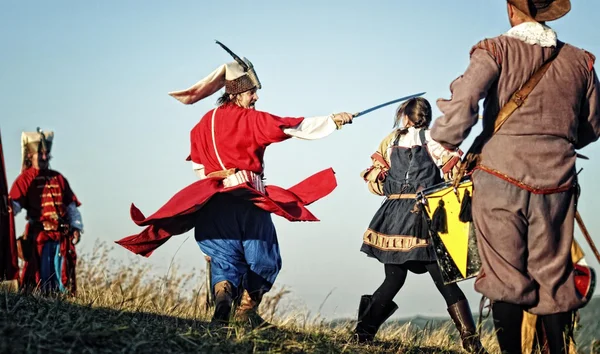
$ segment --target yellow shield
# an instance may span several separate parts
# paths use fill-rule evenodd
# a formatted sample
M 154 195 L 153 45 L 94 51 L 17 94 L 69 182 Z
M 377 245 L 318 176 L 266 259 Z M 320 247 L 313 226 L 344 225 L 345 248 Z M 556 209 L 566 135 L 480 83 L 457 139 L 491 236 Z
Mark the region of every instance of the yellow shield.
M 436 208 L 445 208 L 447 232 L 440 232 L 430 231 L 431 240 L 437 256 L 438 263 L 441 269 L 445 283 L 450 283 L 467 279 L 477 275 L 481 265 L 477 250 L 474 225 L 471 221 L 461 221 L 459 217 L 462 208 L 470 208 L 469 200 L 473 192 L 472 182 L 467 178 L 455 189 L 450 182 L 445 183 L 434 186 L 420 192 L 417 197 L 422 204 L 431 224 Z

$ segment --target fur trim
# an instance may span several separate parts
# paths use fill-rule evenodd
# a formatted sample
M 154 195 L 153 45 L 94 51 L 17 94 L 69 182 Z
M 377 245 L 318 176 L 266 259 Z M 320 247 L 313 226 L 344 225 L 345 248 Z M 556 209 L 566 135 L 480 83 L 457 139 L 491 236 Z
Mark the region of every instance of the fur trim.
M 516 38 L 528 44 L 535 45 L 539 45 L 543 47 L 555 47 L 557 44 L 557 33 L 549 27 L 536 22 L 526 22 L 512 28 L 506 33 L 503 35 L 509 37 Z

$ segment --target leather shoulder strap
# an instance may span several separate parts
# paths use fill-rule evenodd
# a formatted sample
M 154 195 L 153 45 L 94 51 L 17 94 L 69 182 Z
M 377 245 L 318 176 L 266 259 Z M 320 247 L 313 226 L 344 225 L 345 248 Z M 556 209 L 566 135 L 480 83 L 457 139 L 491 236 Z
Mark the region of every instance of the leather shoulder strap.
M 510 116 L 520 107 L 524 104 L 527 98 L 540 81 L 551 65 L 558 54 L 563 44 L 559 43 L 555 51 L 546 61 L 529 79 L 521 88 L 512 95 L 510 99 L 500 110 L 496 119 L 494 129 L 494 133 L 496 133 Z
M 497 116 L 494 127 L 494 131 L 486 137 L 490 138 L 498 131 L 510 116 L 520 107 L 524 104 L 527 98 L 540 81 L 549 68 L 564 44 L 558 41 L 557 47 L 553 53 L 546 61 L 528 80 L 520 89 L 513 94 L 508 102 L 502 107 Z M 453 185 L 456 189 L 463 177 L 470 171 L 472 171 L 479 162 L 479 153 L 486 139 L 483 134 L 477 137 L 462 161 L 460 167 L 459 172 L 454 175 Z

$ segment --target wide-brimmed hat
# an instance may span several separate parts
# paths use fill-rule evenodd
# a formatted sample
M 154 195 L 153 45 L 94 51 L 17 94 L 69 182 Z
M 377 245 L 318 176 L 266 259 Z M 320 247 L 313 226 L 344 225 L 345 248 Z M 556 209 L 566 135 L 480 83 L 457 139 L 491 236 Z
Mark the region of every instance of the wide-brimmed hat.
M 169 93 L 173 97 L 185 104 L 192 104 L 197 102 L 202 99 L 211 95 L 224 87 L 226 93 L 235 95 L 255 88 L 260 90 L 261 84 L 254 68 L 251 62 L 246 58 L 241 58 L 220 42 L 215 42 L 219 45 L 233 57 L 235 61 L 220 66 L 206 77 L 188 89 Z
M 508 2 L 516 7 L 521 11 L 539 22 L 552 21 L 562 17 L 570 11 L 571 7 L 570 0 L 508 0 Z

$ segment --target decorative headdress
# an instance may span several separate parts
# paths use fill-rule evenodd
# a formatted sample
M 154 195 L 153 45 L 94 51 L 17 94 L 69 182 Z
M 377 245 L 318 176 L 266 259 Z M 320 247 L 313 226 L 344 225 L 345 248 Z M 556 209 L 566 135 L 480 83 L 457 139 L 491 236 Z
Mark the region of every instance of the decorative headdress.
M 22 171 L 28 167 L 29 167 L 27 163 L 29 160 L 28 155 L 36 153 L 41 151 L 46 152 L 48 155 L 51 151 L 54 134 L 54 131 L 43 131 L 38 127 L 36 132 L 23 132 L 21 140 L 22 158 Z
M 253 66 L 251 62 L 246 58 L 241 58 L 220 42 L 215 42 L 219 45 L 233 57 L 235 61 L 222 65 L 206 77 L 191 87 L 183 91 L 169 92 L 170 95 L 185 104 L 193 104 L 211 95 L 225 86 L 225 93 L 234 94 L 238 94 L 255 88 L 260 89 L 261 85 Z

